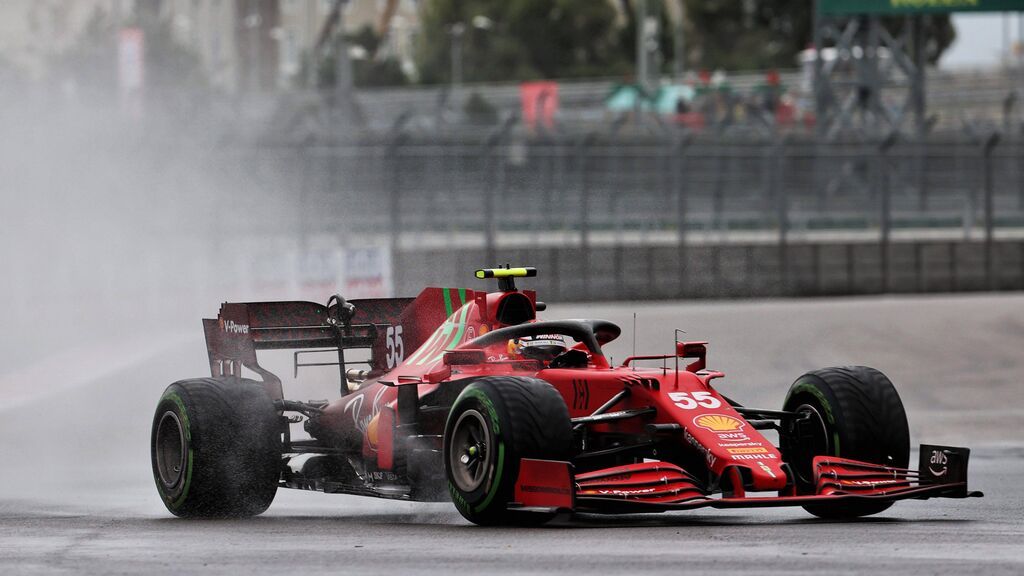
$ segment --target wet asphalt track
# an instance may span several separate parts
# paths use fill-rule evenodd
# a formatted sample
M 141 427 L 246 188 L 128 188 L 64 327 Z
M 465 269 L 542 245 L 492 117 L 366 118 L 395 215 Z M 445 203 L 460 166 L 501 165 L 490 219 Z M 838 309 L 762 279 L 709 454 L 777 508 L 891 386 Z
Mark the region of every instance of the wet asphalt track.
M 632 351 L 632 312 L 638 313 L 638 351 L 669 351 L 674 327 L 684 328 L 691 339 L 711 339 L 711 365 L 728 373 L 721 390 L 750 405 L 778 406 L 789 382 L 803 371 L 825 365 L 863 363 L 875 365 L 893 377 L 908 409 L 913 440 L 972 446 L 971 488 L 986 491 L 985 499 L 907 501 L 872 519 L 842 523 L 817 521 L 799 509 L 710 511 L 629 517 L 581 516 L 538 529 L 482 529 L 466 524 L 450 505 L 405 503 L 281 490 L 272 508 L 260 518 L 235 521 L 184 521 L 170 517 L 156 498 L 148 463 L 149 422 L 155 401 L 168 381 L 204 373 L 205 356 L 197 322 L 197 338 L 161 351 L 143 364 L 97 376 L 55 395 L 56 382 L 24 382 L 38 393 L 33 400 L 0 412 L 0 573 L 188 573 L 199 570 L 222 573 L 325 573 L 454 574 L 547 572 L 585 573 L 757 573 L 884 572 L 904 574 L 1024 573 L 1024 498 L 1018 484 L 1024 470 L 1024 296 L 974 296 L 551 307 L 546 317 L 605 317 L 623 324 L 624 334 L 610 352 L 620 359 Z

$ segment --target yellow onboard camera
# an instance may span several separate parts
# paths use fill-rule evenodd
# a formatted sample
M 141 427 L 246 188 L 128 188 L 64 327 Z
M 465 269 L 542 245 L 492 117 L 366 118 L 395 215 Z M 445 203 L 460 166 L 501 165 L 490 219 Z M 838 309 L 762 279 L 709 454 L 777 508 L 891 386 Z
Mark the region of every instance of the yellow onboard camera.
M 536 268 L 532 267 L 518 267 L 516 268 L 505 268 L 481 269 L 476 271 L 475 276 L 479 279 L 498 278 L 496 279 L 523 277 L 534 277 L 538 274 Z
M 534 277 L 538 274 L 536 268 L 532 267 L 515 267 L 507 266 L 504 268 L 480 269 L 475 272 L 476 279 L 486 279 L 493 278 L 498 279 L 498 284 L 499 290 L 506 292 L 516 290 L 514 279 L 518 277 Z

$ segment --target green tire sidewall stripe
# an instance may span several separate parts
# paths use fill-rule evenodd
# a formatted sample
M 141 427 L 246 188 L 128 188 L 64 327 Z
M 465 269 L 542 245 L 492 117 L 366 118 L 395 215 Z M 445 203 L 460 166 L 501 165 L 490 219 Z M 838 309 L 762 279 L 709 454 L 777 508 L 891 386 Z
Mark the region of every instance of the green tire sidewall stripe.
M 170 501 L 170 496 L 165 493 L 161 482 L 157 482 L 158 488 L 165 500 L 169 501 L 169 506 L 173 509 L 179 508 L 184 502 L 189 494 L 191 481 L 194 468 L 194 452 L 191 440 L 191 428 L 190 423 L 185 405 L 181 397 L 175 392 L 167 392 L 161 399 L 161 403 L 165 400 L 169 400 L 177 406 L 179 415 L 183 425 L 186 442 L 188 446 L 188 455 L 186 467 L 184 484 L 182 492 L 176 500 Z
M 499 489 L 501 483 L 505 457 L 505 447 L 503 442 L 499 442 L 497 453 L 497 465 L 493 483 L 484 500 L 479 505 L 474 508 L 476 512 L 481 513 L 487 509 L 491 503 Z
M 498 437 L 500 434 L 500 422 L 496 408 L 490 398 L 483 391 L 478 388 L 467 388 L 461 395 L 466 398 L 475 398 L 484 406 L 490 417 L 492 424 L 492 430 L 499 442 L 501 441 Z
M 812 383 L 805 381 L 798 381 L 791 389 L 787 399 L 787 404 L 789 399 L 796 395 L 803 393 L 807 393 L 816 398 L 824 409 L 832 431 L 834 446 L 834 452 L 833 456 L 840 457 L 840 442 L 838 430 L 835 428 L 836 421 L 831 404 L 820 389 Z
M 482 513 L 488 508 L 499 491 L 502 483 L 502 476 L 504 471 L 506 450 L 504 441 L 501 437 L 501 427 L 498 412 L 491 399 L 485 392 L 477 388 L 467 388 L 460 396 L 459 402 L 471 398 L 477 400 L 483 407 L 491 422 L 491 426 L 497 445 L 496 467 L 492 482 L 487 491 L 484 499 L 479 504 L 472 506 L 466 502 L 456 487 L 449 481 L 449 489 L 457 506 L 471 509 L 477 513 Z

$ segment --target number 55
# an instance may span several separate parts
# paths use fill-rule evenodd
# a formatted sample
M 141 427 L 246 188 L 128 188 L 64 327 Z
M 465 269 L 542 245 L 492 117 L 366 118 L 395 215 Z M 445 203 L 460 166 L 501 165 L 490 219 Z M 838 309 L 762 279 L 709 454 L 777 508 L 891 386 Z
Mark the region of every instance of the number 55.
M 696 391 L 691 393 L 683 392 L 673 392 L 668 394 L 670 398 L 679 409 L 690 410 L 694 409 L 699 406 L 707 408 L 717 408 L 721 406 L 721 401 L 716 398 L 709 392 L 700 391 Z
M 402 339 L 402 335 L 403 329 L 401 325 L 397 326 L 388 326 L 386 333 L 386 348 L 387 350 L 386 361 L 388 369 L 393 368 L 404 360 L 404 347 Z

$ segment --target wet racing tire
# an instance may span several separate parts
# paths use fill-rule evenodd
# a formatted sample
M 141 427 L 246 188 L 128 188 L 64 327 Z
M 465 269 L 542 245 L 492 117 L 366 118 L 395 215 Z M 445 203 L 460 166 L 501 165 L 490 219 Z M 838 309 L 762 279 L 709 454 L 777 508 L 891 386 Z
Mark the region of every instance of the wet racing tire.
M 468 520 L 479 525 L 520 525 L 541 524 L 551 519 L 555 514 L 518 511 L 507 507 L 512 502 L 521 458 L 568 460 L 572 449 L 572 433 L 568 409 L 560 394 L 548 383 L 540 379 L 507 376 L 481 378 L 469 384 L 454 402 L 445 427 L 443 456 L 449 492 L 458 511 Z
M 908 422 L 902 402 L 891 381 L 880 371 L 862 365 L 821 369 L 809 372 L 798 378 L 791 387 L 784 403 L 783 410 L 806 413 L 808 417 L 793 423 L 789 434 L 780 435 L 782 454 L 793 470 L 799 494 L 815 494 L 812 464 L 814 456 L 828 455 L 906 469 L 909 462 L 910 443 Z M 838 504 L 804 506 L 809 513 L 824 518 L 851 518 L 879 513 L 890 507 L 892 502 L 849 502 Z
M 250 380 L 229 377 L 185 380 L 169 385 L 160 399 L 154 417 L 151 439 L 151 454 L 153 474 L 160 497 L 170 512 L 181 517 L 246 517 L 260 514 L 268 508 L 276 493 L 280 475 L 283 421 L 274 408 L 273 401 L 261 383 Z

